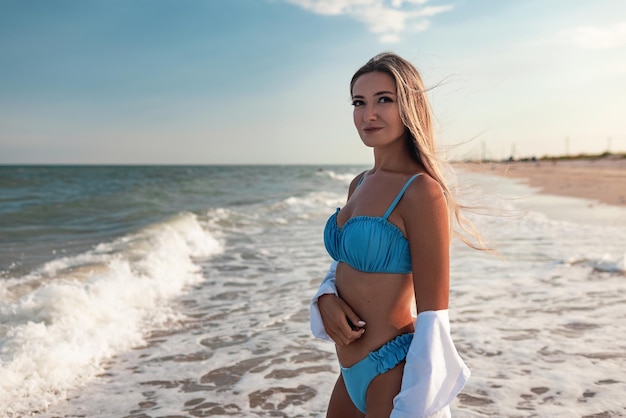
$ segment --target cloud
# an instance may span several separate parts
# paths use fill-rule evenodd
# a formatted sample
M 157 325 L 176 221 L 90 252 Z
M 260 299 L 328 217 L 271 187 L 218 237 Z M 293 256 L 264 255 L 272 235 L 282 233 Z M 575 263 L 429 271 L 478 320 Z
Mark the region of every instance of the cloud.
M 562 38 L 571 40 L 579 47 L 590 49 L 603 49 L 614 48 L 626 45 L 626 22 L 621 22 L 611 26 L 603 27 L 596 27 L 590 26 L 580 27 L 572 30 L 566 31 L 561 34 Z
M 406 32 L 420 32 L 426 30 L 430 23 L 429 18 L 452 9 L 453 5 L 431 6 L 424 6 L 429 0 L 283 0 L 317 14 L 334 16 L 341 15 L 346 15 L 366 24 L 370 31 L 378 35 L 381 43 L 395 43 L 400 41 L 402 36 Z

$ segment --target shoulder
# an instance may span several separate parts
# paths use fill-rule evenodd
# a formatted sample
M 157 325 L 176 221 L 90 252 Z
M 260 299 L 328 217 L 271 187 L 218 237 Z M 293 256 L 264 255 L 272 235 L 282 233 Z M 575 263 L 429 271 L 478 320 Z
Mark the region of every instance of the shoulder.
M 356 188 L 359 183 L 365 175 L 367 172 L 367 170 L 366 170 L 357 175 L 351 182 L 349 188 L 349 195 L 351 195 Z
M 450 224 L 447 201 L 442 188 L 438 182 L 426 174 L 423 174 L 415 179 L 407 189 L 403 198 L 399 205 L 401 215 L 405 224 L 408 240 L 414 243 L 427 243 L 425 245 L 434 247 L 436 241 L 435 237 L 449 237 L 449 226 Z
M 442 187 L 435 179 L 424 173 L 422 173 L 411 183 L 407 189 L 403 198 L 405 209 L 412 213 L 419 213 L 425 211 L 429 212 L 434 211 L 442 211 L 447 212 L 447 208 L 445 196 Z
M 422 173 L 418 176 L 417 176 L 407 189 L 405 195 L 409 200 L 414 199 L 437 199 L 445 197 L 441 185 L 434 179 L 427 174 Z

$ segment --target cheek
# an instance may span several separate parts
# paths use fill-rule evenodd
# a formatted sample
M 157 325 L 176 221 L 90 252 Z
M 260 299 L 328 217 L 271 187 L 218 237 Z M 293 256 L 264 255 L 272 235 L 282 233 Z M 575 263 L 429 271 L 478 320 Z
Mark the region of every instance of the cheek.
M 403 123 L 402 119 L 398 110 L 396 110 L 395 113 L 395 119 L 396 123 L 399 127 L 401 129 L 404 131 L 405 127 L 404 123 Z
M 404 131 L 405 127 L 405 126 L 401 118 L 399 116 L 397 119 L 397 124 L 399 129 L 403 131 Z
M 353 111 L 353 121 L 356 127 L 357 126 L 358 128 L 358 122 L 360 119 L 359 112 L 360 112 L 356 107 Z
M 394 109 L 387 113 L 387 120 L 389 124 L 394 126 L 397 129 L 404 129 L 404 124 L 397 109 Z

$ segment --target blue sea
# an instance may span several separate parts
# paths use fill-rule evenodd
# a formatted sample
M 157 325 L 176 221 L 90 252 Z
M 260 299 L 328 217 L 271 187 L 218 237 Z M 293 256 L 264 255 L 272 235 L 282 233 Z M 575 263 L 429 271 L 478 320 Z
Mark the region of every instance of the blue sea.
M 335 208 L 344 204 L 349 181 L 367 166 L 0 166 L 0 417 L 322 417 L 339 368 L 331 344 L 311 338 L 308 322 L 308 303 L 330 263 L 322 242 L 323 224 Z M 471 380 L 451 406 L 455 417 L 626 417 L 626 209 L 580 199 L 541 195 L 521 181 L 458 171 L 459 189 L 464 202 L 489 208 L 469 215 L 498 254 L 483 254 L 456 242 L 452 249 L 451 323 L 453 337 L 460 353 L 472 371 Z

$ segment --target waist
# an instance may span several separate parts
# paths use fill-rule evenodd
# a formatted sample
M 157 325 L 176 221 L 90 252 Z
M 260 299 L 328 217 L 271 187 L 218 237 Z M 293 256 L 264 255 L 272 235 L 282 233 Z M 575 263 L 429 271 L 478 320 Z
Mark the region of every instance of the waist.
M 385 367 L 384 364 L 388 364 L 388 367 L 393 367 L 396 363 L 393 359 L 405 359 L 414 335 L 413 333 L 404 333 L 406 334 L 401 334 L 390 340 L 377 349 L 370 352 L 367 356 L 348 367 L 346 367 L 340 363 L 342 373 L 348 372 L 360 363 L 362 363 L 368 359 L 374 358 L 376 363 L 382 360 L 382 366 Z M 370 368 L 371 362 L 364 367 Z M 389 364 L 390 359 L 393 364 Z
M 353 281 L 358 284 L 362 282 L 366 284 L 370 282 L 369 286 L 375 286 L 376 282 L 381 283 L 383 287 L 398 285 L 398 286 L 407 285 L 403 282 L 409 281 L 412 288 L 412 271 L 363 271 L 352 265 L 349 262 L 341 260 L 334 260 L 338 262 L 336 272 L 336 277 L 338 281 Z M 389 283 L 393 281 L 397 283 Z
M 334 260 L 348 265 L 355 270 L 362 273 L 384 275 L 388 274 L 397 275 L 403 275 L 412 273 L 412 268 L 410 259 L 394 263 L 387 263 L 387 264 L 376 262 L 375 259 L 352 259 L 345 257 L 334 257 L 333 254 L 330 254 Z
M 412 274 L 366 273 L 357 270 L 344 263 L 338 263 L 336 275 L 336 282 L 339 295 L 354 311 L 359 318 L 366 322 L 365 332 L 361 338 L 344 347 L 337 347 L 337 353 L 340 363 L 344 365 L 354 364 L 389 341 L 402 334 L 414 332 L 414 320 L 412 314 L 412 308 L 414 304 L 414 295 Z
M 414 328 L 412 322 L 399 329 L 391 327 L 378 327 L 371 324 L 367 323 L 365 332 L 362 337 L 346 346 L 340 346 L 336 345 L 336 351 L 338 360 L 342 367 L 348 368 L 367 357 L 370 353 L 375 351 L 389 342 L 403 335 L 412 335 Z

